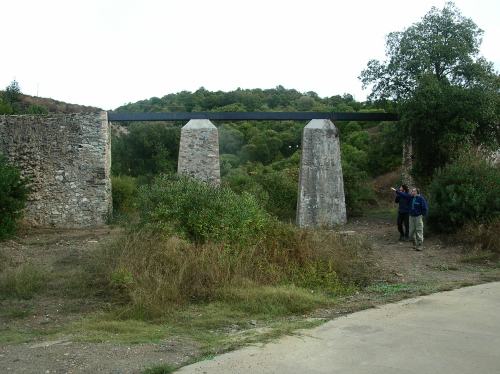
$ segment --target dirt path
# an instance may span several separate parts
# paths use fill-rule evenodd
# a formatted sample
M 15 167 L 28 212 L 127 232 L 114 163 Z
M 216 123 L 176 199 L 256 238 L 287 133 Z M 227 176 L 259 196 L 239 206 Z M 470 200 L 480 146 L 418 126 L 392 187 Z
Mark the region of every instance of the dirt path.
M 483 261 L 479 258 L 476 264 L 472 261 L 463 261 L 469 251 L 459 243 L 447 242 L 444 237 L 427 233 L 424 242 L 424 251 L 414 251 L 412 242 L 398 242 L 399 234 L 396 227 L 395 218 L 385 214 L 380 217 L 363 218 L 359 220 L 354 220 L 346 225 L 346 230 L 352 230 L 365 236 L 372 245 L 376 263 L 380 266 L 385 280 L 400 283 L 436 283 L 443 287 L 448 283 L 450 287 L 463 286 L 475 284 L 490 280 L 497 280 L 498 273 L 497 269 L 489 267 L 487 261 Z
M 77 322 L 90 313 L 105 309 L 102 299 L 62 297 L 49 293 L 43 297 L 36 297 L 30 300 L 0 300 L 0 373 L 140 373 L 144 368 L 165 363 L 178 366 L 200 355 L 200 349 L 194 341 L 166 334 L 169 338 L 153 343 L 116 344 L 111 341 L 98 343 L 82 342 L 72 336 L 71 331 L 61 335 L 53 333 L 70 324 Z M 344 229 L 355 231 L 365 236 L 374 247 L 373 256 L 381 271 L 379 281 L 360 294 L 342 299 L 335 308 L 316 311 L 307 317 L 330 318 L 380 304 L 422 294 L 500 279 L 500 269 L 489 264 L 471 264 L 463 262 L 463 247 L 445 244 L 438 236 L 426 239 L 424 252 L 413 251 L 409 243 L 397 242 L 398 235 L 391 218 L 386 215 L 351 221 Z M 0 243 L 0 261 L 13 265 L 31 262 L 46 267 L 55 274 L 52 289 L 65 286 L 64 274 L 69 274 L 71 267 L 81 262 L 82 258 L 95 250 L 98 246 L 119 234 L 117 230 L 104 229 L 88 231 L 68 231 L 46 230 L 26 232 L 14 240 Z M 112 329 L 118 327 L 111 325 L 105 328 Z

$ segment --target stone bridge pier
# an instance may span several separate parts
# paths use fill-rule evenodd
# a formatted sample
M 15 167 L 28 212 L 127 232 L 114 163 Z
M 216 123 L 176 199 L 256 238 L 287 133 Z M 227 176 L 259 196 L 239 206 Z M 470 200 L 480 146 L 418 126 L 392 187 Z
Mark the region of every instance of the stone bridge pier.
M 303 131 L 302 144 L 302 150 L 298 188 L 297 214 L 296 222 L 299 227 L 308 228 L 330 228 L 346 222 L 346 211 L 338 129 L 329 119 L 316 119 L 309 122 Z M 220 175 L 218 133 L 217 129 L 210 121 L 206 120 L 191 120 L 182 128 L 178 164 L 178 172 L 182 175 L 187 175 L 202 181 L 216 185 L 220 185 Z
M 303 130 L 302 149 L 299 178 L 296 222 L 299 227 L 323 228 L 329 228 L 346 222 L 346 213 L 343 178 L 341 163 L 339 136 L 338 128 L 329 120 L 319 119 L 310 121 Z

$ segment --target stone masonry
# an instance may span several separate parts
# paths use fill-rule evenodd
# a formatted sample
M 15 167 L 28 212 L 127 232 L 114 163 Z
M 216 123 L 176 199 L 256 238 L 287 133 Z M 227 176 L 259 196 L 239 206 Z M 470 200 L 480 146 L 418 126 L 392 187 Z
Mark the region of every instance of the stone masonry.
M 346 213 L 343 178 L 342 171 L 338 130 L 330 120 L 313 120 L 304 128 L 302 140 L 302 149 L 297 207 L 297 226 L 302 227 L 318 228 L 322 227 L 329 228 L 346 222 Z
M 218 186 L 220 182 L 219 146 L 218 137 L 218 130 L 209 120 L 203 119 L 195 119 L 189 121 L 182 129 L 179 149 L 178 166 L 178 174 L 185 175 Z
M 105 224 L 112 211 L 111 182 L 110 177 L 111 155 L 110 133 L 106 112 L 88 114 L 13 115 L 0 116 L 0 152 L 21 169 L 23 176 L 30 179 L 31 192 L 24 217 L 27 224 L 44 227 L 76 228 L 97 226 Z

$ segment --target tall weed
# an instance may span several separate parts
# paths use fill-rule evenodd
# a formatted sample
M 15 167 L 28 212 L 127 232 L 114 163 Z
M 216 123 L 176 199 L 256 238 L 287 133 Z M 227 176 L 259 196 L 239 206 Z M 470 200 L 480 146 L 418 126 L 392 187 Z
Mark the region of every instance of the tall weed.
M 36 293 L 42 290 L 47 286 L 48 276 L 47 272 L 41 267 L 30 264 L 25 264 L 15 268 L 6 268 L 0 275 L 0 299 L 11 298 L 31 299 Z

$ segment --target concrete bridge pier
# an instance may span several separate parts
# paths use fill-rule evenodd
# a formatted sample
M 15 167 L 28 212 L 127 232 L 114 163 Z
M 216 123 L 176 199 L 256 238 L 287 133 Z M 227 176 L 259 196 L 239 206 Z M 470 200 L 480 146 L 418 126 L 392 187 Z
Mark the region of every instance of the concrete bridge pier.
M 297 217 L 296 222 L 299 227 L 308 228 L 329 228 L 346 222 L 346 213 L 343 178 L 342 172 L 340 151 L 339 134 L 338 130 L 330 120 L 318 119 L 311 120 L 303 130 L 302 145 L 297 207 Z
M 191 119 L 181 130 L 181 135 L 178 162 L 178 173 L 181 175 L 189 176 L 201 181 L 217 186 L 220 185 L 219 143 L 218 138 L 218 129 L 207 119 Z

